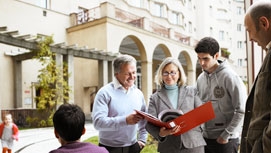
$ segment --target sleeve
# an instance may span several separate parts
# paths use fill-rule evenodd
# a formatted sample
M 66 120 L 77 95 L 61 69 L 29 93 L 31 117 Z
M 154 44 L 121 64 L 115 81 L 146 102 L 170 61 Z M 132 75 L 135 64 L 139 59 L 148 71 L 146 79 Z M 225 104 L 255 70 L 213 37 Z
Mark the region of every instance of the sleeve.
M 0 140 L 2 137 L 4 127 L 4 123 L 1 123 L 0 126 Z
M 194 108 L 201 106 L 203 103 L 204 102 L 200 99 L 199 94 L 199 93 L 196 87 L 194 89 L 194 94 L 195 92 L 194 97 Z
M 18 141 L 19 135 L 19 130 L 16 124 L 13 124 L 12 128 L 13 132 L 12 138 L 16 140 L 17 141 Z
M 141 120 L 138 124 L 139 129 L 138 134 L 139 132 L 138 140 L 143 142 L 145 143 L 147 142 L 147 138 L 148 134 L 146 129 L 145 127 L 147 122 L 145 120 Z M 142 95 L 142 107 L 141 111 L 147 112 L 146 111 L 146 105 L 143 94 Z
M 260 108 L 258 108 L 262 110 L 266 105 L 266 114 L 261 114 L 262 119 L 258 123 L 262 122 L 266 122 L 264 129 L 262 133 L 262 137 L 261 138 L 262 142 L 261 144 L 263 149 L 263 153 L 269 153 L 271 149 L 271 106 L 271 95 L 270 97 L 271 89 L 271 57 L 270 52 L 268 56 L 267 55 L 268 62 L 265 66 L 263 72 L 259 73 L 258 78 L 257 85 L 255 91 L 256 92 L 260 92 L 256 94 L 258 100 L 261 100 L 261 104 L 262 103 L 265 105 Z M 259 101 L 255 101 L 253 102 L 257 102 Z M 259 113 L 260 115 L 260 112 L 256 112 Z
M 164 137 L 160 137 L 159 135 L 160 127 L 155 126 L 150 123 L 147 122 L 146 125 L 146 129 L 149 133 L 151 135 L 157 140 L 160 142 L 162 142 L 166 139 Z M 153 94 L 150 98 L 148 109 L 148 113 L 156 117 L 158 117 L 158 113 L 156 108 L 155 99 L 154 101 L 154 96 Z
M 222 133 L 220 136 L 224 139 L 226 140 L 237 130 L 241 130 L 241 124 L 243 120 L 245 111 L 245 105 L 247 97 L 247 92 L 244 84 L 240 78 L 236 75 L 230 77 L 230 80 L 226 82 L 226 84 L 227 92 L 230 93 L 230 94 L 232 105 L 234 109 L 234 114 L 230 122 L 230 123 Z
M 100 90 L 95 97 L 94 101 L 93 110 L 93 122 L 95 129 L 99 130 L 100 131 L 118 131 L 120 127 L 125 126 L 127 126 L 126 120 L 126 116 L 120 116 L 112 117 L 108 116 L 109 112 L 108 104 L 110 101 L 110 97 L 106 96 L 109 94 L 107 94 L 102 90 Z

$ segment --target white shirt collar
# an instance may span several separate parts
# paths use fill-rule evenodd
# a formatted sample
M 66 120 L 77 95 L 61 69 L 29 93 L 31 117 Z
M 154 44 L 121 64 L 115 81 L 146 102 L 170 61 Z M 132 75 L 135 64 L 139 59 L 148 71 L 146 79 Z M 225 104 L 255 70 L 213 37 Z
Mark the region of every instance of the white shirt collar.
M 114 75 L 113 79 L 113 83 L 114 89 L 123 88 L 124 88 L 120 83 Z
M 266 48 L 268 51 L 271 47 L 271 41 L 267 44 Z
M 135 88 L 135 85 L 134 85 L 127 89 L 129 90 L 126 90 L 120 83 L 114 75 L 113 79 L 113 83 L 114 89 L 119 89 L 123 91 L 124 93 L 128 93 L 132 88 Z

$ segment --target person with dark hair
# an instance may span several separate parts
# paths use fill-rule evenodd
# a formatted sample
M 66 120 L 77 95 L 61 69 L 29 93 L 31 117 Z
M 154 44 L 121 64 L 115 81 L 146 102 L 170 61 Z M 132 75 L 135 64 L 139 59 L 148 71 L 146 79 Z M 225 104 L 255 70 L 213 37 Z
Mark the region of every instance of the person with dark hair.
M 155 93 L 151 95 L 148 108 L 148 113 L 158 118 L 164 111 L 169 110 L 179 112 L 179 114 L 186 113 L 203 104 L 197 94 L 197 89 L 194 87 L 186 85 L 186 76 L 182 67 L 178 59 L 172 57 L 168 57 L 163 60 L 157 71 L 156 78 L 156 83 L 162 89 L 158 89 Z M 159 127 L 152 124 L 148 122 L 146 126 L 147 131 L 155 138 L 158 140 L 158 153 L 204 153 L 204 145 L 206 145 L 201 132 L 202 131 L 200 126 L 195 127 L 187 132 L 177 136 L 173 135 L 180 131 L 184 125 L 178 125 L 173 128 Z M 170 119 L 172 119 L 177 115 L 171 114 L 167 116 L 162 115 L 161 121 L 167 122 Z
M 214 38 L 210 37 L 204 37 L 199 41 L 195 47 L 195 51 L 197 54 L 199 63 L 204 71 L 197 77 L 197 85 L 199 96 L 203 102 L 211 101 L 214 109 L 215 114 L 215 118 L 205 123 L 203 127 L 203 135 L 205 139 L 207 144 L 205 147 L 205 153 L 237 153 L 240 141 L 239 140 L 240 135 L 242 128 L 242 122 L 244 117 L 245 105 L 245 101 L 247 97 L 247 90 L 243 82 L 239 76 L 233 71 L 225 61 L 218 60 L 220 47 L 218 42 Z
M 249 37 L 250 41 L 255 42 L 264 50 L 266 54 L 264 60 L 256 78 L 249 94 L 246 105 L 245 117 L 243 126 L 242 137 L 241 142 L 240 153 L 271 153 L 271 95 L 271 1 L 263 1 L 259 0 L 251 5 L 247 11 L 244 20 L 245 27 Z
M 140 90 L 136 87 L 135 82 L 137 76 L 136 59 L 129 55 L 120 55 L 113 60 L 114 77 L 112 82 L 102 87 L 97 93 L 95 97 L 93 108 L 93 122 L 94 126 L 99 132 L 99 145 L 104 147 L 111 153 L 139 153 L 145 145 L 147 138 L 147 132 L 145 128 L 145 122 L 140 114 L 136 114 L 135 110 L 146 111 L 146 106 L 143 94 Z
M 61 145 L 59 148 L 54 150 L 50 151 L 50 153 L 72 153 L 70 152 L 79 153 L 108 153 L 108 152 L 105 148 L 89 143 L 80 142 L 80 140 L 81 136 L 85 133 L 86 129 L 85 128 L 85 115 L 81 108 L 78 106 L 74 104 L 62 104 L 57 110 L 54 114 L 53 118 L 54 128 L 55 137 L 57 138 Z

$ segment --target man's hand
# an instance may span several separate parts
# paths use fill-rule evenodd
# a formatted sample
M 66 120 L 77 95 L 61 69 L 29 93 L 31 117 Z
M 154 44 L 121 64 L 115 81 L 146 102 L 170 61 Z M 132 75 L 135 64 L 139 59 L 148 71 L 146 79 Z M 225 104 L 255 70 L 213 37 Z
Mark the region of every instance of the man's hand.
M 138 143 L 141 149 L 143 149 L 145 147 L 145 143 L 141 142 L 143 141 L 138 141 Z
M 136 124 L 142 119 L 144 118 L 140 115 L 136 114 L 130 114 L 130 115 L 126 117 L 126 123 L 131 125 Z
M 216 143 L 223 144 L 227 144 L 228 142 L 228 140 L 224 140 L 222 137 L 218 137 L 216 141 L 218 142 Z

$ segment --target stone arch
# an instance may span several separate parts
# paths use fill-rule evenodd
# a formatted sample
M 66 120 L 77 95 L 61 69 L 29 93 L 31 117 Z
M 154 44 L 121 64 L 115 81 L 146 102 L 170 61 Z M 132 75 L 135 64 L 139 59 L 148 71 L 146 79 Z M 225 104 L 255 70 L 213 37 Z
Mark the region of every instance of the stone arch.
M 127 35 L 127 36 L 123 38 L 120 44 L 119 51 L 121 53 L 123 53 L 128 54 L 133 56 L 137 59 L 138 63 L 137 76 L 137 81 L 136 83 L 139 89 L 141 89 L 145 97 L 146 103 L 148 100 L 148 98 L 150 94 L 150 84 L 147 83 L 152 81 L 150 78 L 150 74 L 148 73 L 152 70 L 150 68 L 152 64 L 147 61 L 147 57 L 146 48 L 143 44 L 141 40 L 137 37 L 133 35 Z
M 196 78 L 201 74 L 202 70 L 202 69 L 201 65 L 200 65 L 198 60 L 197 60 L 195 65 L 196 73 L 195 71 L 196 75 Z
M 137 75 L 136 84 L 138 88 L 143 90 L 146 88 L 143 83 L 142 80 L 143 80 L 145 76 L 142 76 L 142 61 L 146 61 L 147 57 L 146 58 L 146 53 L 145 48 L 143 44 L 139 38 L 133 35 L 129 35 L 125 37 L 122 40 L 119 48 L 119 52 L 122 53 L 131 55 L 135 57 L 137 61 Z
M 184 69 L 185 73 L 187 77 L 187 84 L 190 85 L 194 85 L 195 83 L 195 70 L 193 64 L 194 66 L 192 58 L 188 51 L 184 50 L 182 50 L 179 55 L 178 58 L 182 65 Z
M 121 53 L 129 54 L 130 55 L 134 56 L 137 60 L 144 61 L 147 59 L 146 54 L 145 48 L 143 44 L 139 38 L 133 35 L 129 35 L 125 37 L 124 37 L 121 42 L 120 44 L 119 51 Z
M 152 81 L 153 79 L 154 80 L 156 73 L 157 70 L 159 66 L 163 60 L 163 59 L 167 57 L 172 56 L 172 55 L 169 49 L 166 45 L 162 44 L 158 44 L 155 48 L 153 53 L 152 66 Z M 157 88 L 157 87 L 154 81 L 153 81 L 152 85 L 153 93 Z

